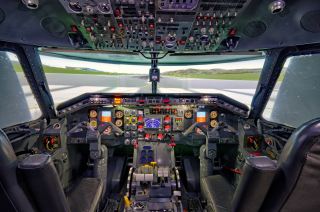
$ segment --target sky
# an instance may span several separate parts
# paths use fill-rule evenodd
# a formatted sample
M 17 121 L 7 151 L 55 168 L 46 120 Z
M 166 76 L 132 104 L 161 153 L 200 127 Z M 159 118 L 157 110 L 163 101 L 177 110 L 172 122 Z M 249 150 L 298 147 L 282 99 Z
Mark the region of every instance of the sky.
M 126 65 L 112 64 L 92 62 L 83 61 L 68 59 L 58 58 L 50 56 L 45 56 L 41 55 L 41 60 L 44 65 L 62 68 L 71 67 L 79 67 L 93 69 L 106 72 L 124 73 L 133 74 L 131 73 L 138 74 L 148 74 L 149 72 L 150 66 L 144 65 Z M 206 65 L 200 65 L 178 66 L 163 66 L 159 65 L 160 70 L 162 73 L 170 71 L 186 69 L 197 69 L 201 70 L 208 69 L 224 69 L 228 70 L 235 69 L 241 69 L 245 68 L 250 69 L 262 68 L 264 62 L 263 58 L 259 60 L 257 60 L 238 62 L 226 63 Z M 9 54 L 10 59 L 17 61 L 17 57 L 13 54 Z

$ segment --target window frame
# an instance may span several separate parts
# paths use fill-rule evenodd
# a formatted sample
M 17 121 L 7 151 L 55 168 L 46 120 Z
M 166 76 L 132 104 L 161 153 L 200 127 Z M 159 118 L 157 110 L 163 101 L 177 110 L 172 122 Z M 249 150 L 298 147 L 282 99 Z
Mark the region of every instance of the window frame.
M 263 123 L 269 124 L 270 125 L 279 126 L 290 129 L 297 129 L 293 127 L 286 125 L 282 123 L 279 123 L 268 120 L 263 117 L 263 112 L 264 112 L 273 92 L 275 88 L 276 83 L 279 79 L 280 75 L 283 71 L 283 66 L 289 57 L 300 56 L 314 54 L 320 54 L 320 44 L 316 44 L 312 45 L 313 44 L 309 44 L 307 45 L 283 48 L 282 51 L 277 59 L 275 60 L 281 63 L 282 65 L 281 69 L 277 76 L 274 80 L 272 87 L 270 86 L 268 91 L 267 94 L 267 98 L 265 98 L 265 103 L 264 101 L 263 107 L 260 108 L 259 113 L 259 114 L 256 120 L 258 119 Z M 260 85 L 261 77 L 263 75 L 260 75 L 260 79 L 259 83 Z M 279 58 L 283 58 L 280 61 L 279 60 Z M 272 72 L 272 74 L 278 74 L 273 72 Z M 254 102 L 255 97 L 255 95 L 253 100 Z
M 32 94 L 36 100 L 41 112 L 41 116 L 37 119 L 15 124 L 4 128 L 6 129 L 20 125 L 23 125 L 27 123 L 32 123 L 41 121 L 46 118 L 48 124 L 51 121 L 49 120 L 57 117 L 55 112 L 54 105 L 52 106 L 53 102 L 42 67 L 38 52 L 36 47 L 32 46 L 22 45 L 0 41 L 0 51 L 12 53 L 16 55 L 26 78 L 29 86 L 31 90 Z M 38 79 L 37 80 L 37 76 L 43 76 Z M 45 98 L 47 94 L 47 99 Z M 48 90 L 44 89 L 47 88 Z

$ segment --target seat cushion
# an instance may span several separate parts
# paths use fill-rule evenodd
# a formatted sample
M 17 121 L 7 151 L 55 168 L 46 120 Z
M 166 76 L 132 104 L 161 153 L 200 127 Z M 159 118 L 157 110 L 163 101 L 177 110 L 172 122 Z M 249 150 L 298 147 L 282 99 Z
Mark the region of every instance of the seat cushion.
M 207 201 L 207 206 L 208 211 L 222 212 L 226 212 L 231 211 L 231 206 L 234 190 L 233 186 L 222 176 L 220 175 L 213 175 L 211 176 L 205 177 L 201 179 L 201 191 L 202 195 Z
M 77 186 L 67 195 L 67 199 L 71 210 L 71 212 L 94 212 L 97 207 L 102 195 L 102 193 L 103 185 L 101 180 L 94 178 L 83 178 Z

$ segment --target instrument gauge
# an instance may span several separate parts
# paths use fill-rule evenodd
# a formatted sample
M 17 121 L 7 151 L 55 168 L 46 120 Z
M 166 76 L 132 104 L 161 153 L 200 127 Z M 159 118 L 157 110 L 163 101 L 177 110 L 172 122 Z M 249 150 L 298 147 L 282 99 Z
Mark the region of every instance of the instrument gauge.
M 130 116 L 130 110 L 125 110 L 124 113 L 125 116 Z
M 123 120 L 119 119 L 118 118 L 115 122 L 115 125 L 118 127 L 122 127 L 123 125 Z
M 193 115 L 193 111 L 191 110 L 187 110 L 189 111 L 186 111 L 184 115 L 186 119 L 191 119 Z
M 131 117 L 131 121 L 130 119 L 131 124 L 136 124 L 137 122 L 137 117 Z
M 115 114 L 116 118 L 118 118 L 119 119 L 123 117 L 124 116 L 124 112 L 120 110 L 118 110 L 118 112 L 117 110 Z
M 96 110 L 90 110 L 89 115 L 90 118 L 96 118 L 97 116 L 98 115 Z
M 210 125 L 212 128 L 216 128 L 218 125 L 218 124 L 217 120 L 212 120 L 210 121 Z
M 92 119 L 92 121 L 91 119 L 89 125 L 94 128 L 96 128 L 98 124 L 96 119 Z
M 211 111 L 210 114 L 210 118 L 213 119 L 217 118 L 218 114 L 217 111 Z

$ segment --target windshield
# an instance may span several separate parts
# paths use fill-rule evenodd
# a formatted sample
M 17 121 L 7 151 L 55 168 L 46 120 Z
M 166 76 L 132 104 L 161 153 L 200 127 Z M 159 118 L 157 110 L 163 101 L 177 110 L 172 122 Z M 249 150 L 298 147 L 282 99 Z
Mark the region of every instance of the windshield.
M 149 80 L 149 73 L 150 65 L 116 64 L 69 59 L 61 57 L 57 57 L 45 55 L 41 55 L 41 59 L 51 92 L 56 105 L 69 99 L 88 92 L 115 93 L 151 93 L 152 89 Z M 192 56 L 179 58 L 180 65 L 163 65 L 160 59 L 158 66 L 161 74 L 158 86 L 157 93 L 204 93 L 208 94 L 219 93 L 228 96 L 249 106 L 253 97 L 264 61 L 264 59 L 253 59 L 245 61 L 213 63 L 212 65 L 208 63 L 201 65 L 182 65 L 182 61 L 192 60 Z
M 319 105 L 320 101 L 319 96 L 320 85 L 319 80 L 320 74 L 319 70 L 320 60 L 320 54 L 312 54 L 310 55 L 292 56 L 287 59 L 281 74 L 265 108 L 263 114 L 263 116 L 266 120 L 282 124 L 296 128 L 302 124 L 316 117 L 320 117 L 320 112 Z

